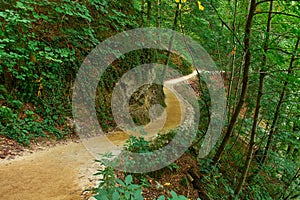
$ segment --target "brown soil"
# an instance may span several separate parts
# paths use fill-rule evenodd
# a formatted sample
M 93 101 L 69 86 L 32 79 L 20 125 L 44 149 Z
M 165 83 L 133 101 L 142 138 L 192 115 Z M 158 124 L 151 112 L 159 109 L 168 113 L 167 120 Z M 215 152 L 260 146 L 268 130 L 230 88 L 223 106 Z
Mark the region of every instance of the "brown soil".
M 23 154 L 24 152 L 24 147 L 17 142 L 9 139 L 5 137 L 0 135 L 0 158 L 3 159 L 7 158 L 8 159 L 13 159 L 17 156 L 19 156 Z
M 175 162 L 178 167 L 178 169 L 171 170 L 167 168 L 162 170 L 162 175 L 158 178 L 153 179 L 153 178 L 148 177 L 148 180 L 151 186 L 143 189 L 143 195 L 146 200 L 151 200 L 160 196 L 161 195 L 170 196 L 170 192 L 171 190 L 175 191 L 178 195 L 183 195 L 190 199 L 198 199 L 198 190 L 194 189 L 193 185 L 189 182 L 187 177 L 188 171 L 191 168 L 197 169 L 197 162 L 192 156 L 188 154 L 184 154 Z M 158 183 L 164 187 L 157 187 Z
M 2 161 L 1 164 L 0 175 L 1 179 L 0 184 L 0 195 L 2 199 L 76 199 L 80 199 L 81 189 L 75 181 L 78 177 L 80 166 L 85 165 L 93 159 L 91 157 L 85 149 L 84 146 L 79 143 L 71 143 L 51 148 L 47 150 L 36 152 L 33 154 L 18 158 L 12 161 Z

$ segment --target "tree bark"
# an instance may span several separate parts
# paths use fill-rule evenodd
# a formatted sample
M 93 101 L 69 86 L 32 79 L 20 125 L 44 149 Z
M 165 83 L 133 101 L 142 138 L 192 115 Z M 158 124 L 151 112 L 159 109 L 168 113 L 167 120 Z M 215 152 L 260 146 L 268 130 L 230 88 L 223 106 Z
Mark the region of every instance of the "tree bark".
M 251 0 L 250 5 L 250 7 L 245 28 L 244 44 L 245 52 L 245 56 L 244 71 L 243 75 L 242 84 L 241 96 L 240 96 L 238 104 L 234 112 L 227 129 L 226 133 L 220 146 L 217 150 L 213 160 L 215 164 L 218 162 L 225 148 L 226 144 L 227 144 L 232 133 L 236 122 L 240 112 L 244 104 L 248 86 L 249 72 L 251 61 L 250 43 L 251 31 L 252 22 L 256 7 L 256 0 Z

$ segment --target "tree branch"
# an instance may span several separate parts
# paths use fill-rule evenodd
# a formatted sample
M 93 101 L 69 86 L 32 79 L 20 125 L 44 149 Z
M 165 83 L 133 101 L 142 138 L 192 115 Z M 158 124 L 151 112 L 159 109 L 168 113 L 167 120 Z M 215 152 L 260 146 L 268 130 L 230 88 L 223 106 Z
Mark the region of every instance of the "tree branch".
M 288 16 L 298 18 L 300 19 L 300 16 L 292 14 L 281 12 L 270 12 L 275 15 L 277 15 L 275 14 Z M 255 15 L 262 14 L 269 14 L 269 12 L 256 12 Z
M 242 44 L 238 37 L 237 37 L 235 33 L 227 24 L 221 17 L 219 13 L 215 7 L 214 6 L 211 0 L 210 3 L 210 4 L 213 9 L 217 15 L 222 24 L 229 30 L 236 39 L 240 46 L 242 46 L 244 51 L 245 51 L 245 49 Z

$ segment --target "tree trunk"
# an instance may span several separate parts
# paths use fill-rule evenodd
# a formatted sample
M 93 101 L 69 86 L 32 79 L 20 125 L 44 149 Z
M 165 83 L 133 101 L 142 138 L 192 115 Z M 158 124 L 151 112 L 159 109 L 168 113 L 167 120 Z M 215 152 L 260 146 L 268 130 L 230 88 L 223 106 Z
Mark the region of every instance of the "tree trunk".
M 271 26 L 272 15 L 273 5 L 273 0 L 271 0 L 270 3 L 269 12 L 266 31 L 266 38 L 264 42 L 263 49 L 264 47 L 264 53 L 262 57 L 262 66 L 260 71 L 259 84 L 258 92 L 257 97 L 252 128 L 249 146 L 248 148 L 247 155 L 244 167 L 240 178 L 238 184 L 235 189 L 234 194 L 234 195 L 238 195 L 239 194 L 246 179 L 252 158 L 253 152 L 253 148 L 255 144 L 255 139 L 257 131 L 257 128 L 259 120 L 259 116 L 261 105 L 261 100 L 263 93 L 263 91 L 264 79 L 266 75 L 265 70 L 267 63 L 267 57 L 266 57 L 268 50 L 269 37 Z
M 173 43 L 174 38 L 174 34 L 172 34 L 170 39 L 167 55 L 167 57 L 164 64 L 165 65 L 162 72 L 162 78 L 163 80 L 166 72 L 166 68 L 167 70 L 166 65 L 167 67 L 170 61 L 171 54 Z M 179 14 L 180 10 L 180 3 L 177 3 L 175 14 L 173 25 L 173 26 L 172 30 L 176 30 L 177 25 L 178 21 Z
M 273 4 L 273 0 L 271 0 L 270 3 L 268 18 L 267 25 L 266 34 L 266 38 L 264 42 L 264 53 L 262 57 L 262 68 L 260 73 L 260 77 L 265 76 L 265 68 L 267 64 L 267 55 L 266 57 L 268 50 L 268 45 L 270 37 L 271 25 L 272 18 Z M 250 182 L 252 179 L 257 173 L 258 172 L 253 172 L 255 173 L 251 175 L 247 181 Z M 247 174 L 246 173 L 244 179 L 245 180 L 247 176 Z M 260 101 L 262 99 L 258 99 L 259 97 L 258 95 L 257 102 L 258 100 Z M 258 119 L 254 119 L 254 121 L 256 120 Z M 260 86 L 259 89 L 261 89 Z M 258 121 L 254 122 L 257 123 L 257 122 Z M 260 83 L 261 85 L 261 82 Z M 256 133 L 256 130 L 255 131 Z
M 287 192 L 289 188 L 295 180 L 299 178 L 300 174 L 300 167 L 299 167 L 294 175 L 288 183 L 284 188 L 283 191 L 280 196 L 279 199 L 283 199 Z M 288 195 L 287 197 L 284 199 L 288 199 Z
M 147 23 L 149 27 L 151 24 L 151 16 L 152 18 L 151 13 L 152 7 L 151 0 L 147 0 Z
M 287 79 L 284 83 L 284 84 L 280 97 L 279 101 L 276 108 L 273 120 L 271 126 L 267 143 L 263 154 L 261 160 L 260 164 L 261 166 L 265 163 L 267 156 L 268 152 L 270 148 L 274 133 L 275 133 L 276 126 L 279 115 L 280 109 L 282 105 L 287 87 L 288 86 L 288 82 Z M 295 60 L 295 55 L 293 54 L 291 58 L 289 67 L 288 71 L 288 75 L 292 73 L 293 64 Z M 300 37 L 298 37 L 298 39 L 296 43 L 295 50 L 297 50 L 299 45 Z
M 248 86 L 249 72 L 249 70 L 251 62 L 250 41 L 251 33 L 251 29 L 253 18 L 255 12 L 256 6 L 256 0 L 251 0 L 250 5 L 250 7 L 245 28 L 244 46 L 245 52 L 245 57 L 244 70 L 242 82 L 242 86 L 241 95 L 239 99 L 239 102 L 234 112 L 229 124 L 224 138 L 220 146 L 217 150 L 215 155 L 213 159 L 214 163 L 216 163 L 219 161 L 220 157 L 224 150 L 226 145 L 227 144 L 232 133 L 236 122 L 240 112 L 244 104 Z
M 156 5 L 157 3 L 157 12 L 156 23 L 156 27 L 160 28 L 161 26 L 161 9 L 160 8 L 161 0 L 157 0 Z
M 228 122 L 230 121 L 231 109 L 230 103 L 232 103 L 232 105 L 234 105 L 231 97 L 232 96 L 231 92 L 232 93 L 233 80 L 235 72 L 235 51 L 232 55 L 231 66 L 231 70 L 230 77 L 228 83 L 228 91 L 227 95 L 229 98 L 229 99 L 226 106 L 228 110 Z M 232 26 L 232 31 L 234 32 L 236 31 L 235 26 L 236 28 L 236 24 L 237 6 L 237 0 L 235 0 L 234 14 Z M 235 36 L 233 36 L 232 41 L 234 45 L 235 46 L 236 41 L 235 40 Z
M 145 8 L 145 0 L 142 0 L 141 11 L 141 16 L 142 22 L 141 26 L 143 27 L 144 26 L 144 22 Z
M 260 73 L 260 77 L 258 93 L 256 104 L 255 112 L 254 115 L 254 119 L 252 128 L 250 141 L 247 153 L 247 156 L 243 170 L 237 186 L 234 192 L 234 195 L 238 195 L 240 193 L 242 186 L 243 186 L 247 176 L 250 164 L 252 160 L 253 149 L 255 142 L 255 138 L 257 130 L 258 120 L 261 104 L 261 100 L 263 88 L 265 73 Z
M 172 30 L 176 30 L 177 25 L 178 21 L 179 14 L 180 8 L 180 3 L 177 3 L 175 14 L 173 25 L 173 26 Z M 168 65 L 169 61 L 170 61 L 170 57 L 172 49 L 174 37 L 173 33 L 172 36 L 171 36 L 168 49 L 167 58 L 164 64 L 167 65 Z

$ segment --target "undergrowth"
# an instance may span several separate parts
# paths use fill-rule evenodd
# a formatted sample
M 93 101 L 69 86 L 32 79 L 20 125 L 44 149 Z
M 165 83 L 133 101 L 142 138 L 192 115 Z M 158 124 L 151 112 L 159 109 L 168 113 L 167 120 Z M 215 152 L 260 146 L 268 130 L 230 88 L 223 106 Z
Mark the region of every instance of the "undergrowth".
M 95 161 L 101 164 L 102 168 L 98 170 L 99 171 L 95 175 L 100 177 L 100 183 L 97 188 L 94 189 L 96 199 L 122 199 L 126 200 L 133 199 L 144 199 L 142 194 L 143 188 L 151 187 L 148 179 L 157 179 L 168 171 L 172 172 L 176 172 L 180 170 L 178 165 L 176 163 L 172 163 L 163 168 L 159 170 L 154 171 L 145 173 L 127 173 L 126 170 L 122 172 L 114 169 L 119 164 L 119 160 L 114 157 L 111 153 L 107 153 L 102 155 L 102 159 Z M 131 136 L 126 142 L 124 146 L 124 151 L 129 151 L 135 153 L 142 153 L 151 152 L 161 148 L 169 143 L 174 137 L 177 131 L 176 129 L 175 129 L 163 134 L 159 134 L 155 139 L 149 141 L 144 139 L 143 137 L 139 137 Z M 167 191 L 167 195 L 161 195 L 152 200 L 163 200 L 167 199 L 172 200 L 187 200 L 188 198 L 182 195 L 178 195 L 173 189 Z M 134 162 L 129 159 L 125 162 Z M 150 163 L 140 163 L 146 165 Z M 120 176 L 121 173 L 124 176 Z

